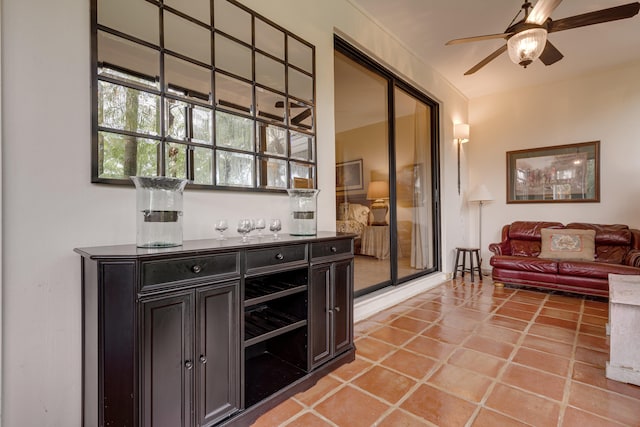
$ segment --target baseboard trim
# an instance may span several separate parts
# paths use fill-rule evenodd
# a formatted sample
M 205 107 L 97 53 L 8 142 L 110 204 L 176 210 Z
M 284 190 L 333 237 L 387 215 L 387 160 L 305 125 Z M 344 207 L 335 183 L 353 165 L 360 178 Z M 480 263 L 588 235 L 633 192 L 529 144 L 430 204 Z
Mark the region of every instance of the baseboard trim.
M 634 369 L 630 367 L 616 366 L 611 364 L 611 362 L 606 362 L 606 378 L 617 381 L 636 385 L 640 386 L 640 371 Z
M 383 310 L 393 306 L 412 297 L 435 287 L 447 280 L 447 274 L 438 272 L 406 283 L 398 286 L 384 288 L 378 291 L 363 296 L 356 299 L 354 303 L 354 322 L 358 322 L 367 318 Z

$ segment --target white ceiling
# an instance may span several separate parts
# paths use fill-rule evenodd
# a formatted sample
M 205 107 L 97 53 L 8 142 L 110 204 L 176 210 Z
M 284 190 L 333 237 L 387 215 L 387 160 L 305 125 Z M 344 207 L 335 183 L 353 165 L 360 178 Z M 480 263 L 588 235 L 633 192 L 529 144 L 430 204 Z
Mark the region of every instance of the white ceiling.
M 549 34 L 549 39 L 565 57 L 549 67 L 537 61 L 525 69 L 511 62 L 506 52 L 471 76 L 463 76 L 466 71 L 506 42 L 500 39 L 445 46 L 446 42 L 451 39 L 481 35 L 501 33 L 507 28 L 522 6 L 523 0 L 348 0 L 355 6 L 376 21 L 410 50 L 446 78 L 469 99 L 521 87 L 537 85 L 568 79 L 584 73 L 589 73 L 640 59 L 640 15 L 626 19 Z M 555 20 L 588 12 L 631 3 L 627 0 L 564 0 L 550 16 Z

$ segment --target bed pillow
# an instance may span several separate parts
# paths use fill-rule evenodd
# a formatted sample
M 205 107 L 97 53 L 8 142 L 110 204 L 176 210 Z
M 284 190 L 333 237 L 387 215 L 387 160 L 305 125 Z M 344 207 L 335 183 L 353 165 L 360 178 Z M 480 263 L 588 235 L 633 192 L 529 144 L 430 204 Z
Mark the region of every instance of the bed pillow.
M 593 261 L 595 257 L 595 230 L 561 229 L 546 229 L 541 229 L 541 247 L 540 258 L 580 260 Z

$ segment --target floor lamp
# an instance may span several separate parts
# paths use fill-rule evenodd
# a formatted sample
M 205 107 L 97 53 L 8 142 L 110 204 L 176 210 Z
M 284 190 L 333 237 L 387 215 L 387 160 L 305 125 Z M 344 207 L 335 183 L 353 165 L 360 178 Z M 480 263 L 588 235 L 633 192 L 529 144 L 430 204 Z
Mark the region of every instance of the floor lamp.
M 492 195 L 483 183 L 475 188 L 469 195 L 468 200 L 470 202 L 479 202 L 479 219 L 478 228 L 479 240 L 478 238 L 480 253 L 480 263 L 482 266 L 482 207 L 485 202 L 494 200 Z

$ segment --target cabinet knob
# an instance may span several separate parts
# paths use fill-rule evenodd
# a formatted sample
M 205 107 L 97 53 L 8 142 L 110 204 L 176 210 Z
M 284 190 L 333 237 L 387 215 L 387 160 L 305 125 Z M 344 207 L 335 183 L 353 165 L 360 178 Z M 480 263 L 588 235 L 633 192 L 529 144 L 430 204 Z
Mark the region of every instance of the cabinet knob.
M 331 252 L 335 253 L 337 252 L 337 248 L 335 246 L 331 246 L 330 249 Z
M 341 307 L 337 306 L 333 309 L 337 312 L 340 312 L 340 308 Z
M 193 362 L 189 360 L 185 361 L 185 368 L 189 370 L 191 370 L 193 367 Z
M 202 271 L 202 267 L 201 266 L 196 264 L 197 265 L 192 266 L 191 270 L 192 270 L 193 273 L 197 274 L 201 272 Z
M 207 360 L 206 356 L 201 354 L 199 359 L 202 364 L 206 364 Z
M 275 257 L 278 260 L 282 260 L 284 259 L 284 255 L 281 253 L 277 253 Z

